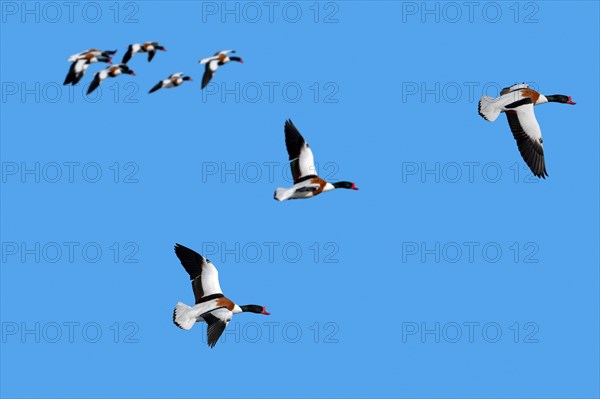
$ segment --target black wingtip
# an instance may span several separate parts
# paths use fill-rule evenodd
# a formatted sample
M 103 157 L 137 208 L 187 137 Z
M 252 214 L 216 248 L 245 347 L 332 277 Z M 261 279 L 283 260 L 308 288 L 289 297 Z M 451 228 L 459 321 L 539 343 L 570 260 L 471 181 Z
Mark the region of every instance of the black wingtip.
M 478 114 L 484 119 L 489 121 L 486 117 L 481 111 L 481 99 L 478 104 Z
M 148 94 L 150 94 L 160 89 L 161 87 L 162 89 L 162 82 L 160 82 L 157 84 L 149 90 Z
M 177 324 L 176 317 L 176 309 L 174 309 L 173 314 L 173 323 L 179 328 L 183 330 L 183 328 L 178 322 Z

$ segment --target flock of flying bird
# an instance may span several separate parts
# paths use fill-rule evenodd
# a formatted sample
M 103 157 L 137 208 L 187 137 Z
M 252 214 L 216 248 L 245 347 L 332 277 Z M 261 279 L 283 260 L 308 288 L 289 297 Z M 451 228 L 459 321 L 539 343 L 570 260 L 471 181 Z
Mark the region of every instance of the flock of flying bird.
M 176 243 L 175 252 L 185 270 L 189 274 L 195 298 L 195 306 L 189 306 L 181 302 L 177 303 L 173 313 L 173 322 L 182 329 L 189 330 L 197 322 L 207 322 L 208 345 L 213 348 L 234 314 L 246 312 L 269 315 L 264 306 L 250 305 L 239 306 L 223 295 L 219 282 L 217 269 L 210 261 L 191 249 Z M 575 105 L 570 96 L 560 95 L 550 95 L 544 96 L 523 83 L 504 88 L 497 99 L 482 95 L 477 109 L 481 117 L 491 122 L 495 121 L 501 113 L 505 113 L 510 127 L 522 157 L 535 176 L 542 178 L 548 176 L 545 164 L 541 130 L 535 117 L 533 106 L 549 102 L 553 102 Z M 316 174 L 313 151 L 290 119 L 284 125 L 286 149 L 288 153 L 294 184 L 289 188 L 276 188 L 274 198 L 279 201 L 294 199 L 308 199 L 325 192 L 340 188 L 358 190 L 354 183 L 346 181 L 331 183 L 324 180 Z M 148 63 L 152 60 L 157 51 L 167 50 L 156 42 L 148 42 L 130 45 L 120 64 L 110 66 L 96 73 L 87 93 L 93 92 L 106 78 L 126 74 L 135 75 L 127 64 L 136 53 L 148 53 Z M 71 56 L 67 59 L 72 63 L 64 83 L 75 85 L 81 80 L 90 64 L 101 62 L 111 64 L 116 51 L 107 51 L 91 49 Z M 201 89 L 206 87 L 219 67 L 232 61 L 243 63 L 242 58 L 231 56 L 235 50 L 223 50 L 199 61 L 205 68 Z M 193 79 L 181 73 L 175 73 L 153 86 L 148 93 L 152 93 L 162 88 L 173 88 Z
M 88 95 L 98 88 L 103 81 L 107 78 L 113 78 L 123 74 L 136 75 L 127 64 L 136 53 L 148 53 L 148 62 L 151 62 L 157 51 L 166 51 L 166 48 L 156 42 L 148 42 L 141 44 L 130 44 L 120 64 L 112 65 L 96 73 L 87 91 Z M 80 81 L 91 64 L 100 62 L 112 64 L 112 58 L 117 51 L 109 51 L 94 49 L 88 49 L 88 50 L 69 56 L 68 61 L 72 62 L 64 82 L 64 86 L 69 84 L 76 85 Z M 201 87 L 203 90 L 208 84 L 219 67 L 232 61 L 243 63 L 242 58 L 228 55 L 236 52 L 233 50 L 224 50 L 216 53 L 212 56 L 200 60 L 199 64 L 206 64 Z M 167 79 L 162 80 L 150 89 L 149 93 L 152 93 L 162 88 L 171 88 L 176 87 L 187 81 L 192 81 L 191 77 L 187 76 L 180 72 L 171 74 Z

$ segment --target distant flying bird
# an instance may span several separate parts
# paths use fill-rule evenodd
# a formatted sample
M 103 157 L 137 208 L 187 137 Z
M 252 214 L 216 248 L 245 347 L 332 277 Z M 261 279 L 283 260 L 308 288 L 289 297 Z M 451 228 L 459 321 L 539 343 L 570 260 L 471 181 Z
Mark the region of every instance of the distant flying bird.
M 533 174 L 539 178 L 544 178 L 548 176 L 545 164 L 541 130 L 535 116 L 533 106 L 549 102 L 554 102 L 575 105 L 570 96 L 562 95 L 551 95 L 545 96 L 530 88 L 527 84 L 523 83 L 504 88 L 500 93 L 500 97 L 494 98 L 482 96 L 479 102 L 478 111 L 480 116 L 491 122 L 495 121 L 501 112 L 505 113 L 511 130 L 516 141 L 521 155 Z
M 166 48 L 160 45 L 156 42 L 148 42 L 141 44 L 132 44 L 128 46 L 128 49 L 122 60 L 122 63 L 127 63 L 131 59 L 134 54 L 138 52 L 143 53 L 148 53 L 148 63 L 152 60 L 157 51 L 157 50 L 166 51 Z
M 188 76 L 181 76 L 184 74 L 180 72 L 179 73 L 175 73 L 171 75 L 166 79 L 159 82 L 148 92 L 152 93 L 162 88 L 171 88 L 176 87 L 180 85 L 185 81 L 192 81 L 192 78 Z
M 112 63 L 111 58 L 106 56 L 99 55 L 95 56 L 90 53 L 81 56 L 72 62 L 67 75 L 64 82 L 64 85 L 70 84 L 75 85 L 81 80 L 90 64 L 98 62 L 104 62 L 110 64 Z
M 274 194 L 274 198 L 279 201 L 291 199 L 305 199 L 313 197 L 323 192 L 329 191 L 340 188 L 358 190 L 354 183 L 345 181 L 334 183 L 329 183 L 317 176 L 314 161 L 314 157 L 311 149 L 290 119 L 285 122 L 285 135 L 286 145 L 289 157 L 292 175 L 294 179 L 294 185 L 290 188 L 277 188 Z
M 73 62 L 82 57 L 86 55 L 91 55 L 96 57 L 101 56 L 111 58 L 116 54 L 117 50 L 112 51 L 106 50 L 92 49 L 88 49 L 88 50 L 75 54 L 69 57 L 68 60 L 69 62 Z
M 214 347 L 227 325 L 231 321 L 233 314 L 248 312 L 269 315 L 265 307 L 257 305 L 249 305 L 239 306 L 223 295 L 219 282 L 217 269 L 210 261 L 194 251 L 179 244 L 175 244 L 175 253 L 190 277 L 195 298 L 195 305 L 191 307 L 181 302 L 177 302 L 173 315 L 173 322 L 179 327 L 186 330 L 191 329 L 195 323 L 204 321 L 208 324 L 207 333 L 209 347 Z
M 235 50 L 224 50 L 214 54 L 213 56 L 199 60 L 199 64 L 206 64 L 205 71 L 203 77 L 201 89 L 204 89 L 208 84 L 219 67 L 223 65 L 232 61 L 243 63 L 242 58 L 233 56 L 233 57 L 228 56 L 229 53 L 235 53 Z
M 98 88 L 101 83 L 107 78 L 109 77 L 113 78 L 122 74 L 127 74 L 135 76 L 134 71 L 130 69 L 127 65 L 123 64 L 117 64 L 111 66 L 96 73 L 92 82 L 87 92 L 88 95 Z

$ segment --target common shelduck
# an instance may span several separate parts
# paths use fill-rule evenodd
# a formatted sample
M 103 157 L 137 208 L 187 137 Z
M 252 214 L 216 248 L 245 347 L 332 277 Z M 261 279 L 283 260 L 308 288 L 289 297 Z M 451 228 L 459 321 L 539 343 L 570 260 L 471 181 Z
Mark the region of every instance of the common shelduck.
M 289 157 L 292 175 L 294 180 L 294 185 L 290 188 L 277 188 L 274 194 L 274 198 L 279 201 L 291 199 L 304 199 L 313 197 L 323 192 L 329 191 L 340 188 L 358 190 L 354 183 L 345 181 L 333 183 L 329 183 L 317 176 L 314 161 L 313 152 L 302 136 L 294 125 L 291 120 L 287 120 L 284 126 L 286 146 Z
M 243 63 L 242 58 L 234 56 L 228 56 L 229 53 L 235 53 L 235 50 L 224 50 L 216 53 L 212 56 L 207 58 L 202 59 L 198 62 L 201 64 L 206 64 L 205 71 L 203 76 L 201 89 L 204 89 L 208 84 L 219 67 L 223 65 L 232 61 Z
M 117 50 L 112 51 L 108 50 L 90 49 L 84 51 L 70 56 L 68 59 L 69 62 L 73 62 L 82 57 L 86 55 L 90 55 L 98 57 L 98 56 L 102 56 L 111 58 L 116 54 Z
M 185 81 L 192 81 L 192 78 L 188 76 L 183 76 L 183 73 L 179 72 L 180 73 L 175 73 L 171 75 L 166 79 L 159 82 L 148 92 L 152 93 L 162 88 L 171 88 L 176 87 L 180 85 Z
M 173 322 L 179 327 L 186 330 L 191 329 L 195 323 L 204 321 L 208 324 L 207 333 L 209 347 L 214 347 L 227 325 L 231 321 L 233 314 L 248 312 L 269 315 L 265 307 L 257 305 L 249 305 L 239 306 L 223 295 L 219 282 L 217 269 L 210 261 L 194 251 L 179 244 L 175 244 L 175 253 L 190 277 L 195 298 L 195 305 L 191 307 L 181 302 L 177 302 L 173 315 Z
M 132 44 L 128 46 L 128 49 L 122 60 L 122 63 L 127 63 L 132 57 L 135 53 L 139 52 L 144 53 L 148 53 L 148 63 L 152 60 L 157 51 L 157 50 L 166 51 L 166 48 L 160 45 L 156 42 L 148 42 L 141 44 Z
M 511 130 L 516 141 L 520 152 L 524 160 L 534 175 L 542 179 L 548 176 L 545 164 L 541 130 L 535 116 L 533 106 L 549 102 L 554 102 L 575 105 L 570 96 L 562 95 L 543 95 L 530 88 L 527 84 L 523 83 L 504 88 L 500 93 L 500 97 L 494 98 L 482 96 L 479 102 L 478 111 L 483 118 L 491 122 L 495 121 L 501 112 L 505 113 Z
M 108 77 L 113 78 L 122 74 L 127 74 L 135 76 L 134 71 L 130 69 L 127 65 L 123 64 L 117 64 L 111 66 L 96 73 L 93 80 L 88 89 L 87 94 L 91 93 Z
M 99 55 L 95 56 L 90 53 L 80 57 L 73 61 L 70 67 L 67 75 L 64 82 L 64 85 L 70 84 L 75 85 L 81 80 L 90 64 L 98 62 L 104 62 L 110 64 L 112 63 L 111 58 L 106 56 Z

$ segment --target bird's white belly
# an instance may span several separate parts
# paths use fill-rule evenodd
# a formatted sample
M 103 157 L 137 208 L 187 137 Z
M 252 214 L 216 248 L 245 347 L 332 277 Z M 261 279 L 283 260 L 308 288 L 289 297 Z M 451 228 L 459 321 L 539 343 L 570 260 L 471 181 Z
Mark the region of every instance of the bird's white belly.
M 295 199 L 305 199 L 314 196 L 314 194 L 315 193 L 306 191 L 300 192 L 296 191 L 290 198 Z

